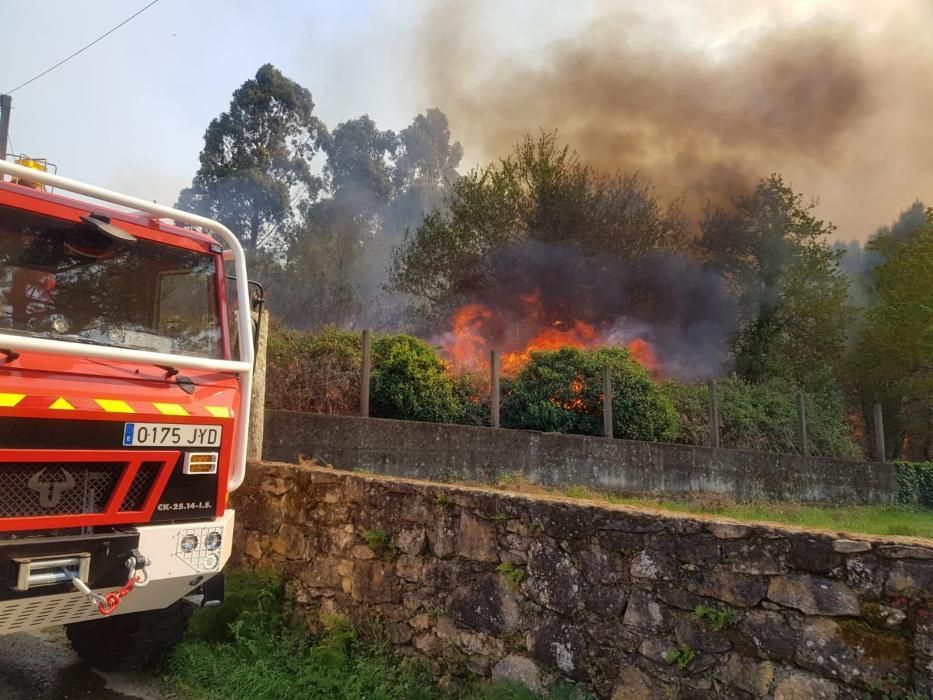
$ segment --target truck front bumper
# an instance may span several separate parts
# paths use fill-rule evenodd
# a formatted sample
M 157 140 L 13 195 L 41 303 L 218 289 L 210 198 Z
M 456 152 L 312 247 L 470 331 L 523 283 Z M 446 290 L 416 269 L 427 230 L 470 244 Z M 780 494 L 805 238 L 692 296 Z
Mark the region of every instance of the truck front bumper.
M 88 577 L 92 590 L 104 596 L 125 584 L 127 571 L 123 564 L 132 548 L 137 550 L 151 562 L 141 574 L 142 580 L 120 603 L 113 615 L 164 608 L 191 594 L 223 569 L 231 554 L 235 511 L 228 509 L 222 517 L 206 521 L 124 528 L 110 537 L 76 535 L 46 540 L 42 537 L 19 540 L 7 540 L 0 544 L 0 635 L 89 620 L 100 617 L 97 606 L 69 583 L 47 583 L 55 564 L 46 568 L 43 563 L 89 555 Z M 30 566 L 35 584 L 23 591 L 24 566 Z

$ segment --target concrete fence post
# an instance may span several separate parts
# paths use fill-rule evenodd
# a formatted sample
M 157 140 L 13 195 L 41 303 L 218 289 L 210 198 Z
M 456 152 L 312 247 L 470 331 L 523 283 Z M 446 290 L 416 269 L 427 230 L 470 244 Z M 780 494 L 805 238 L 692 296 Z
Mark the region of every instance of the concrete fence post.
M 718 409 L 718 400 L 716 388 L 716 382 L 712 380 L 708 382 L 708 417 L 710 436 L 710 446 L 718 449 L 721 445 L 720 429 Z
M 886 454 L 882 407 L 880 403 L 874 403 L 873 408 L 874 438 L 875 456 L 876 461 L 882 462 L 886 461 Z
M 492 428 L 500 428 L 500 358 L 498 350 L 493 349 L 490 353 L 490 422 Z
M 261 460 L 263 451 L 264 425 L 264 415 L 266 388 L 267 351 L 269 328 L 269 313 L 264 311 L 259 319 L 258 327 L 256 331 L 257 340 L 251 394 L 251 401 L 248 428 L 247 459 L 254 460 Z M 252 317 L 256 318 L 256 313 L 252 313 Z
M 361 367 L 360 390 L 360 414 L 364 417 L 369 417 L 370 413 L 370 387 L 371 365 L 371 332 L 368 328 L 362 331 L 362 352 Z
M 613 438 L 613 432 L 612 377 L 610 367 L 606 366 L 603 370 L 603 431 L 604 437 Z
M 798 425 L 799 444 L 801 455 L 805 456 L 809 456 L 808 438 L 807 434 L 806 415 L 805 396 L 802 390 L 798 389 L 796 397 Z

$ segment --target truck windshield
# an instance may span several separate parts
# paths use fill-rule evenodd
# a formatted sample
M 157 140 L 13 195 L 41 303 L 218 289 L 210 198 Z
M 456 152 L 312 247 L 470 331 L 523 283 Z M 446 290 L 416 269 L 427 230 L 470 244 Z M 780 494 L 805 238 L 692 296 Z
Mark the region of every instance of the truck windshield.
M 177 354 L 217 358 L 224 357 L 218 308 L 215 259 L 209 255 L 144 240 L 122 240 L 106 234 L 90 224 L 69 222 L 0 205 L 0 333 L 12 333 Z

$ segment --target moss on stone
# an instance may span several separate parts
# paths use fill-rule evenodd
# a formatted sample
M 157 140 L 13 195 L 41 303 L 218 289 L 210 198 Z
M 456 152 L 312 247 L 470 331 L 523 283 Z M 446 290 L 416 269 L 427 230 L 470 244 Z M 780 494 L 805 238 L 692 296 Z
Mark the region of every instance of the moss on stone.
M 861 605 L 860 610 L 860 616 L 872 626 L 877 627 L 883 627 L 884 625 L 885 619 L 880 610 L 881 606 L 877 603 L 867 602 Z
M 895 634 L 881 632 L 874 629 L 864 622 L 857 620 L 843 620 L 838 623 L 841 639 L 848 645 L 861 648 L 869 659 L 885 662 L 894 662 L 909 663 L 906 639 Z

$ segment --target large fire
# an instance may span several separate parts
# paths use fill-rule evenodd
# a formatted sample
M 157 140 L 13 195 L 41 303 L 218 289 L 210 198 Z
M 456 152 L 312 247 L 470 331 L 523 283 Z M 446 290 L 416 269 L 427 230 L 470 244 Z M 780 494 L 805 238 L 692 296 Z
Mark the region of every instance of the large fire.
M 590 323 L 575 319 L 546 318 L 537 295 L 528 294 L 521 298 L 521 305 L 525 312 L 520 319 L 511 319 L 489 307 L 478 303 L 472 303 L 461 306 L 451 316 L 451 331 L 444 333 L 440 340 L 443 354 L 455 369 L 485 371 L 489 366 L 491 350 L 495 349 L 500 352 L 502 374 L 515 375 L 529 360 L 532 352 L 554 350 L 564 347 L 591 348 L 622 344 L 626 346 L 634 359 L 652 372 L 657 372 L 658 364 L 652 345 L 645 339 L 638 337 L 619 343 L 609 339 L 609 331 L 602 332 Z

